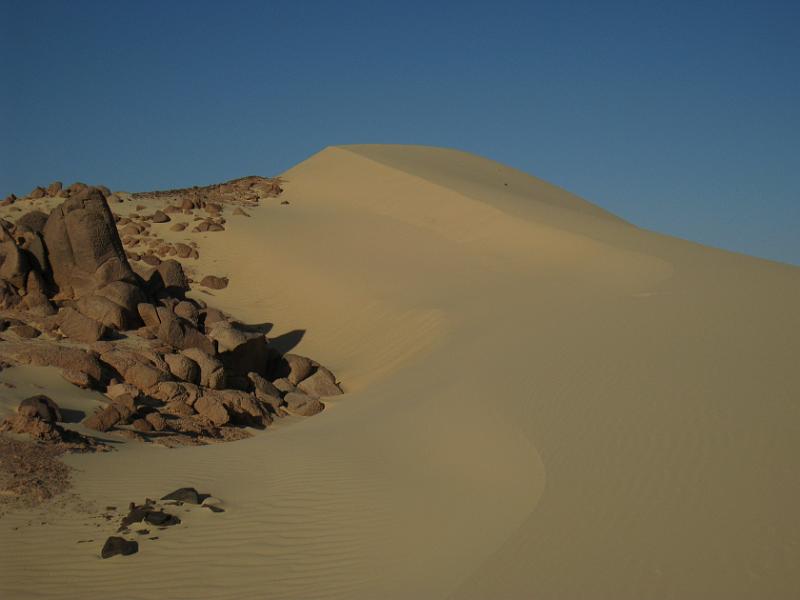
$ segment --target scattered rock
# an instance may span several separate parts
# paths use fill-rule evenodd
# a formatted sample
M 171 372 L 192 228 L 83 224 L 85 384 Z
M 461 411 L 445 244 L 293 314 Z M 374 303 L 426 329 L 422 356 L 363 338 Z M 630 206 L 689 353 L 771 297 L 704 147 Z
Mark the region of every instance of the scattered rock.
M 117 555 L 125 556 L 134 554 L 138 552 L 138 543 L 135 541 L 130 541 L 118 536 L 111 536 L 106 541 L 101 551 L 101 557 L 104 559 L 110 558 Z
M 53 423 L 62 421 L 62 414 L 57 404 L 50 398 L 44 395 L 35 395 L 22 400 L 17 409 L 18 414 L 28 417 L 37 417 L 42 420 L 49 423 Z
M 226 277 L 220 277 L 209 275 L 203 278 L 200 283 L 201 286 L 217 290 L 226 288 L 230 280 Z
M 302 393 L 292 392 L 284 396 L 285 408 L 290 414 L 307 417 L 317 414 L 324 409 L 324 404 L 318 398 L 312 397 Z

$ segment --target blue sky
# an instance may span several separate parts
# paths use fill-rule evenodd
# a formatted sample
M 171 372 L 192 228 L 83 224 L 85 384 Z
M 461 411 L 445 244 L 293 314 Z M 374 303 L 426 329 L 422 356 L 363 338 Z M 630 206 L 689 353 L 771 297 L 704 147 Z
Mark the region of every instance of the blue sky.
M 209 183 L 248 174 L 276 174 L 328 145 L 352 143 L 413 143 L 454 147 L 493 158 L 567 188 L 641 226 L 725 248 L 800 265 L 800 2 L 470 2 L 355 2 L 76 1 L 0 0 L 0 195 L 27 193 L 33 186 L 55 180 L 103 183 L 117 189 L 139 190 Z

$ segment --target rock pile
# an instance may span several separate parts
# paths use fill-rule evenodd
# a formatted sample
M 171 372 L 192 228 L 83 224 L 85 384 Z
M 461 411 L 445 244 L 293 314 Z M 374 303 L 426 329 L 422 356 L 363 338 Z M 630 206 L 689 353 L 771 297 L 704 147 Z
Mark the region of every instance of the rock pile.
M 15 223 L 0 219 L 0 355 L 7 363 L 56 366 L 75 385 L 104 392 L 109 402 L 82 422 L 85 427 L 99 432 L 118 431 L 129 437 L 171 445 L 238 439 L 249 434 L 242 427 L 266 428 L 275 419 L 288 414 L 310 416 L 325 408 L 320 398 L 342 393 L 333 373 L 309 358 L 280 353 L 263 333 L 234 320 L 202 301 L 187 298 L 191 283 L 177 257 L 192 257 L 192 246 L 165 252 L 148 272 L 132 269 L 120 234 L 134 236 L 138 223 L 115 218 L 107 203 L 115 197 L 105 188 L 76 184 L 68 188 L 52 185 L 42 193 L 66 198 L 47 215 L 36 210 L 21 216 Z M 280 193 L 276 180 L 246 178 L 217 186 L 179 191 L 187 211 L 201 207 L 211 215 L 218 215 L 227 196 L 234 192 L 245 199 Z M 60 426 L 47 402 L 30 400 L 22 412 L 5 422 L 3 428 L 27 433 L 43 441 L 63 441 L 74 432 Z M 216 290 L 228 284 L 227 278 L 207 277 L 202 283 Z M 150 219 L 155 222 L 165 222 L 158 210 Z M 163 216 L 183 208 L 164 209 Z

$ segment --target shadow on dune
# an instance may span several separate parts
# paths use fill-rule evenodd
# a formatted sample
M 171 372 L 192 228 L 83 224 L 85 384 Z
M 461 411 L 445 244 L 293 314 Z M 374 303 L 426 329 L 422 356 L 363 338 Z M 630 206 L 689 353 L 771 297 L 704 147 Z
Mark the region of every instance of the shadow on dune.
M 269 338 L 270 345 L 278 350 L 282 354 L 289 352 L 299 344 L 305 334 L 306 330 L 300 329 L 295 329 L 274 338 Z

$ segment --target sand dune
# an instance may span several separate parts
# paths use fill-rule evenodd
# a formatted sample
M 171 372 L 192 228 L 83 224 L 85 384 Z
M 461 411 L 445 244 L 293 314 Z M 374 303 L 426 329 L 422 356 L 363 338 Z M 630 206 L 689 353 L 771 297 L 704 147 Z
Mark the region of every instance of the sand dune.
M 647 232 L 561 189 L 488 160 L 456 151 L 412 146 L 347 146 L 328 148 L 285 173 L 285 200 L 254 208 L 252 218 L 230 219 L 225 233 L 201 236 L 198 271 L 230 276 L 230 287 L 213 293 L 215 304 L 249 322 L 274 322 L 271 335 L 286 334 L 299 352 L 319 358 L 339 375 L 346 393 L 311 420 L 292 419 L 241 443 L 173 450 L 124 442 L 117 452 L 67 458 L 76 469 L 74 492 L 102 508 L 192 484 L 225 499 L 223 515 L 186 515 L 187 526 L 123 560 L 100 561 L 97 543 L 76 544 L 76 540 L 102 536 L 87 513 L 57 512 L 26 526 L 36 515 L 16 512 L 0 520 L 0 596 L 12 598 L 444 598 L 792 598 L 800 592 L 800 479 L 796 476 L 800 454 L 800 270 Z M 84 392 L 70 392 L 65 405 L 93 402 Z M 43 375 L 37 385 L 64 394 L 57 380 Z M 9 369 L 0 378 L 24 376 Z

